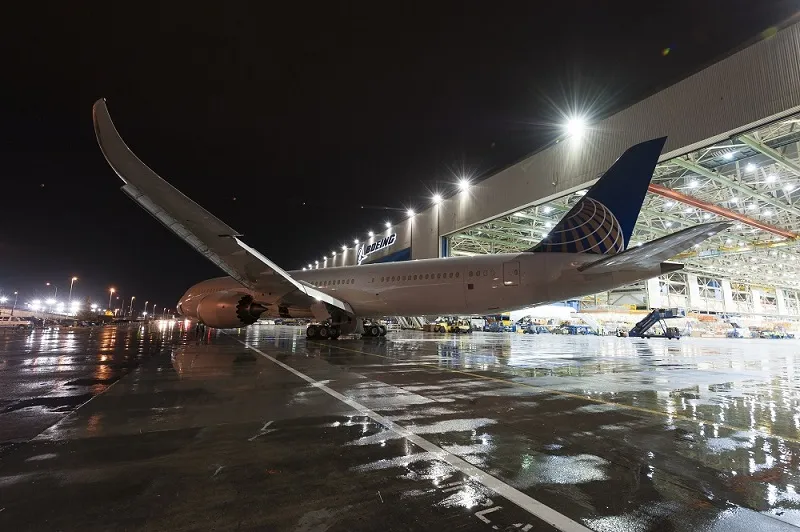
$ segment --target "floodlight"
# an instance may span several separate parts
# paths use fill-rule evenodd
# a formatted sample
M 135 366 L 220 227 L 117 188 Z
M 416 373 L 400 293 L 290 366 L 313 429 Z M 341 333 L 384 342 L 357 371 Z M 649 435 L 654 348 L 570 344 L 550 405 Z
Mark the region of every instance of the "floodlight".
M 580 138 L 584 133 L 587 127 L 587 123 L 585 118 L 581 117 L 573 117 L 568 120 L 565 125 L 565 130 L 567 135 L 571 137 Z
M 438 204 L 442 202 L 443 197 L 438 193 L 433 195 L 432 199 L 434 203 L 434 204 Z

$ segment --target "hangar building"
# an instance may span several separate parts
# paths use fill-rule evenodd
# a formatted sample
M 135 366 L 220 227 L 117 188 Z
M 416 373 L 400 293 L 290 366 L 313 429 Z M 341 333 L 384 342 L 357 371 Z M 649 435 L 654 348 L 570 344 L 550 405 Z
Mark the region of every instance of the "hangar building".
M 630 244 L 636 245 L 698 223 L 726 219 L 733 221 L 733 228 L 672 260 L 685 263 L 685 269 L 633 286 L 585 299 L 591 305 L 636 305 L 640 307 L 682 307 L 697 312 L 730 313 L 800 317 L 800 95 L 800 24 L 794 24 L 744 49 L 674 85 L 599 122 L 590 124 L 584 133 L 565 136 L 548 147 L 464 190 L 441 191 L 445 197 L 412 216 L 393 220 L 332 253 L 329 249 L 305 267 L 318 268 L 373 262 L 521 251 L 532 247 L 543 238 L 560 217 L 626 148 L 639 142 L 667 135 L 667 140 Z

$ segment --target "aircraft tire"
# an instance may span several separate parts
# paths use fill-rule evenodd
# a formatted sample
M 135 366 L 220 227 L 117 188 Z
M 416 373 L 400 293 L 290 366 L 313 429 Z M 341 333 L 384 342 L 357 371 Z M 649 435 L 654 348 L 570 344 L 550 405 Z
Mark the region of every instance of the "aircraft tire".
M 337 339 L 341 335 L 341 331 L 339 327 L 331 327 L 330 330 L 330 334 L 329 339 L 333 340 Z
M 319 328 L 318 336 L 323 339 L 328 339 L 331 333 L 330 329 L 326 326 L 324 325 Z
M 380 330 L 379 335 L 381 336 L 385 336 L 387 333 L 387 329 L 385 326 L 381 325 L 379 326 Z
M 307 338 L 316 338 L 319 334 L 319 328 L 315 325 L 311 325 L 307 328 L 306 335 L 307 333 Z
M 380 328 L 377 326 L 371 326 L 369 329 L 369 336 L 376 337 L 380 335 Z

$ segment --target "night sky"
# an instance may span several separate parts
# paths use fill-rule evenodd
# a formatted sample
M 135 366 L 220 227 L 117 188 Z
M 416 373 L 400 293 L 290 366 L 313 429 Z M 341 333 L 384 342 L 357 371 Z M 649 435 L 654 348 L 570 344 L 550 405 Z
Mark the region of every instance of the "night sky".
M 116 124 L 129 146 L 162 177 L 246 236 L 244 240 L 287 269 L 298 268 L 390 219 L 399 220 L 405 207 L 424 208 L 433 189 L 448 193 L 460 172 L 484 176 L 529 154 L 557 136 L 561 114 L 577 109 L 600 119 L 714 62 L 792 16 L 800 6 L 797 1 L 587 1 L 550 2 L 339 2 L 323 8 L 322 2 L 262 3 L 219 2 L 215 9 L 201 9 L 198 2 L 172 2 L 158 7 L 144 3 L 33 3 L 7 11 L 0 26 L 3 98 L 0 116 L 0 191 L 0 294 L 19 290 L 23 300 L 46 295 L 47 280 L 67 291 L 70 277 L 76 274 L 75 296 L 105 303 L 108 286 L 116 286 L 123 296 L 171 306 L 192 283 L 221 273 L 124 195 L 96 145 L 91 120 L 91 103 L 104 96 Z

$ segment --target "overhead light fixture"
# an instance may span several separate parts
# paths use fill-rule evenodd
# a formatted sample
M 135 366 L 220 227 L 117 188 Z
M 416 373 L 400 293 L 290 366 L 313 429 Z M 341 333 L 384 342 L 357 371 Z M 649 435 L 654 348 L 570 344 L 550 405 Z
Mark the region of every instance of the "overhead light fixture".
M 344 253 L 347 249 L 347 246 L 346 245 L 342 245 L 342 250 Z
M 732 197 L 730 200 L 731 203 L 736 203 L 734 204 L 738 203 L 738 198 L 736 197 Z
M 386 221 L 388 222 L 385 222 L 385 227 L 388 229 L 390 229 L 392 225 L 390 221 Z
M 359 244 L 359 240 L 358 239 L 354 239 L 354 245 L 358 245 Z
M 703 219 L 708 219 L 712 216 L 708 213 L 706 213 L 703 215 Z
M 730 244 L 732 243 L 732 239 L 728 238 L 727 240 L 726 238 L 726 244 Z
M 441 203 L 443 198 L 442 197 L 441 195 L 437 193 L 438 194 L 434 194 L 432 198 L 433 203 L 438 205 L 439 204 Z
M 470 181 L 466 178 L 460 178 L 458 186 L 459 186 L 459 190 L 463 192 L 464 191 L 468 190 L 470 186 Z
M 777 176 L 773 174 L 771 174 L 767 177 L 766 181 L 770 183 L 775 181 L 777 180 Z
M 336 256 L 336 252 L 334 250 L 332 253 L 332 257 L 335 257 Z
M 570 137 L 577 138 L 582 137 L 585 132 L 587 128 L 587 120 L 583 117 L 577 116 L 575 117 L 569 118 L 564 126 L 566 134 Z
M 575 193 L 575 194 L 579 196 L 583 196 L 588 192 L 585 190 L 580 190 Z
M 783 189 L 786 193 L 792 192 L 794 188 L 794 186 L 790 184 L 788 184 L 784 186 Z
M 755 164 L 751 163 L 748 163 L 745 168 L 747 172 L 752 172 L 756 170 L 756 168 Z
M 412 217 L 416 214 L 415 213 L 413 209 L 408 209 L 406 212 L 406 213 L 408 217 Z
M 684 209 L 684 213 L 692 213 L 694 209 L 690 207 L 688 207 Z
M 369 231 L 368 233 L 368 237 L 372 238 L 373 236 L 374 238 L 374 233 L 373 231 Z
M 729 161 L 732 160 L 733 157 L 736 152 L 737 151 L 732 151 L 727 153 L 726 153 L 723 155 L 724 159 Z
M 543 211 L 545 214 L 549 214 L 551 211 L 552 213 L 553 208 L 549 206 L 545 206 L 543 207 Z
M 698 181 L 694 180 L 692 180 L 689 184 L 689 188 L 697 188 L 699 185 Z
M 664 204 L 665 209 L 666 208 L 670 208 L 674 206 L 675 204 L 675 202 L 671 201 L 669 201 Z
M 769 210 L 765 210 L 763 214 L 765 217 L 769 217 L 772 216 L 772 212 Z
M 673 224 L 674 223 L 670 221 L 666 221 L 668 222 L 665 222 L 665 226 L 667 227 L 671 227 Z
M 749 204 L 747 207 L 748 210 L 757 210 L 758 208 L 759 207 L 755 204 Z
M 308 269 L 311 269 L 312 267 L 312 265 L 310 264 L 308 264 Z
M 544 223 L 545 227 L 550 228 L 553 226 L 553 223 L 549 221 L 548 221 Z

